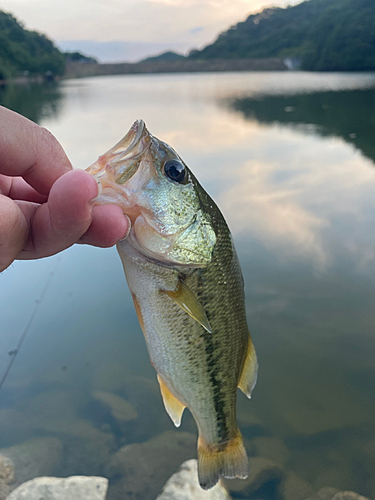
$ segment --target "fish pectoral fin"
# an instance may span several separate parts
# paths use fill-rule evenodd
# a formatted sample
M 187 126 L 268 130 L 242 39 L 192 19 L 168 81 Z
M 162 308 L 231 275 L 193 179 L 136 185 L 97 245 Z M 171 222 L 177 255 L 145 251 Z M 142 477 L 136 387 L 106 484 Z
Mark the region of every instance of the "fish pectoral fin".
M 176 427 L 180 427 L 183 412 L 186 406 L 182 403 L 174 396 L 166 385 L 161 376 L 157 373 L 157 378 L 159 383 L 162 397 L 164 404 L 166 410 L 173 422 Z
M 256 353 L 254 346 L 250 337 L 249 336 L 249 341 L 245 360 L 240 380 L 238 386 L 241 391 L 249 398 L 251 398 L 251 394 L 254 387 L 256 383 L 258 370 L 258 365 Z
M 180 279 L 175 291 L 160 290 L 165 293 L 182 309 L 205 328 L 209 333 L 212 333 L 212 329 L 209 322 L 203 307 L 193 292 L 186 286 L 184 282 Z

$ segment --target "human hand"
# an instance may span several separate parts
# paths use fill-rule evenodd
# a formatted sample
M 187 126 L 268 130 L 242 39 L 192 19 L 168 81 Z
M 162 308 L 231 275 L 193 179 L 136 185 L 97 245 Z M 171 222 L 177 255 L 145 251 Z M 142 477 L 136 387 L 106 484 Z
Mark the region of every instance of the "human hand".
M 20 115 L 0 106 L 0 272 L 7 268 L 15 259 L 35 259 L 55 254 L 78 242 L 103 247 L 110 247 L 127 234 L 129 227 L 129 220 L 118 206 L 112 205 L 94 206 L 92 201 L 98 194 L 98 186 L 93 176 L 81 170 L 74 171 L 62 147 L 51 133 Z

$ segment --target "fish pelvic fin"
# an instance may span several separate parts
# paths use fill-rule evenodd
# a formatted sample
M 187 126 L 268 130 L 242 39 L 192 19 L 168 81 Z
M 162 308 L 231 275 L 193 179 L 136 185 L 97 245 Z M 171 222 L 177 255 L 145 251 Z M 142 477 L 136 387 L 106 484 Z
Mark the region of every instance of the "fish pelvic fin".
M 228 478 L 239 478 L 244 479 L 248 477 L 249 473 L 249 464 L 246 452 L 240 431 L 237 429 L 236 436 L 226 443 L 217 445 L 208 445 L 200 435 L 198 439 L 198 474 L 200 486 L 206 490 L 213 487 L 219 480 L 221 476 Z
M 212 333 L 212 329 L 209 322 L 203 307 L 196 296 L 186 285 L 180 278 L 178 284 L 174 291 L 161 290 L 165 293 L 182 309 L 205 328 L 209 333 Z
M 252 391 L 255 385 L 257 380 L 258 368 L 258 363 L 255 349 L 250 336 L 249 335 L 249 340 L 245 359 L 238 387 L 250 400 Z
M 161 376 L 157 373 L 157 377 L 160 387 L 161 393 L 165 408 L 168 414 L 176 427 L 180 427 L 183 412 L 186 406 L 177 399 L 172 393 L 163 380 Z

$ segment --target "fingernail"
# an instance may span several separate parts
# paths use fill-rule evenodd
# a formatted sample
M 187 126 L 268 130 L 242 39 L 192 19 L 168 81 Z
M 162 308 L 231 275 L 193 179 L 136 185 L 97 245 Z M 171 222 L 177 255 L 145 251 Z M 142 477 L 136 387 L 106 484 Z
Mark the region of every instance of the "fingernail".
M 93 177 L 97 183 L 98 191 L 96 196 L 89 201 L 94 202 L 95 202 L 98 197 L 102 194 L 103 188 L 101 181 L 95 177 L 95 174 Z
M 129 217 L 125 214 L 124 213 L 124 217 L 127 219 L 128 223 L 128 229 L 125 236 L 118 241 L 121 242 L 125 240 L 128 236 L 130 232 L 131 228 L 131 221 Z

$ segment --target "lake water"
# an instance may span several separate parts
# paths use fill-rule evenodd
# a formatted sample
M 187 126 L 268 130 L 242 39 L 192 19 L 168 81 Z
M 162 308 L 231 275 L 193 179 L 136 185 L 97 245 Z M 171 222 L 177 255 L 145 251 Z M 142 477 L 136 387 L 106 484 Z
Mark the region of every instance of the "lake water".
M 120 139 L 138 117 L 145 121 L 151 133 L 173 146 L 219 205 L 233 233 L 244 273 L 248 322 L 259 357 L 259 379 L 251 401 L 239 394 L 239 421 L 250 457 L 272 459 L 273 474 L 258 492 L 233 491 L 233 498 L 280 499 L 287 477 L 293 490 L 314 491 L 326 486 L 375 496 L 375 74 L 319 74 L 282 72 L 120 76 L 73 80 L 50 86 L 14 87 L 0 91 L 0 102 L 47 127 L 59 139 L 75 167 L 85 168 Z M 45 474 L 64 475 L 82 474 L 105 475 L 110 478 L 109 499 L 154 499 L 167 478 L 185 459 L 194 456 L 195 426 L 187 411 L 177 432 L 165 412 L 119 259 L 114 248 L 104 250 L 78 245 L 55 257 L 33 262 L 17 262 L 0 276 L 0 371 L 5 367 L 36 307 L 36 314 L 0 393 L 0 447 L 13 456 L 18 453 L 21 479 Z M 102 399 L 112 397 L 112 410 Z

